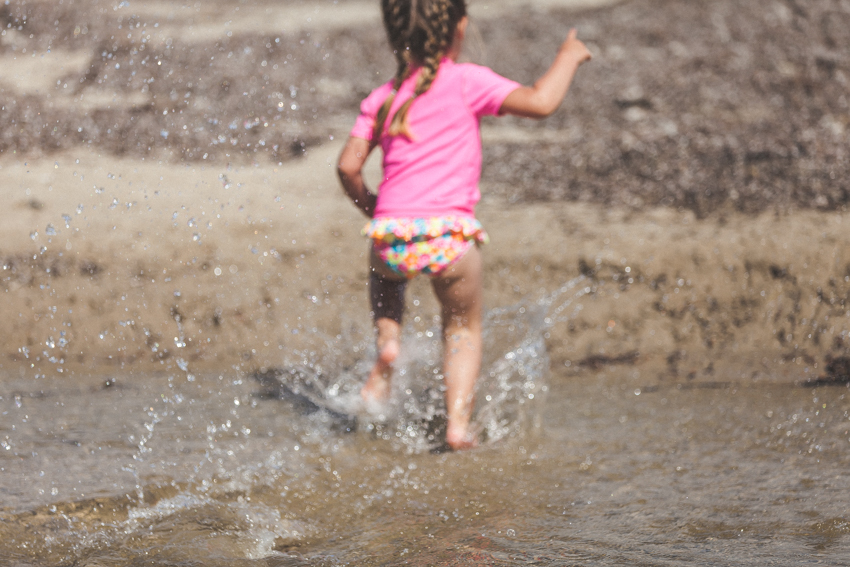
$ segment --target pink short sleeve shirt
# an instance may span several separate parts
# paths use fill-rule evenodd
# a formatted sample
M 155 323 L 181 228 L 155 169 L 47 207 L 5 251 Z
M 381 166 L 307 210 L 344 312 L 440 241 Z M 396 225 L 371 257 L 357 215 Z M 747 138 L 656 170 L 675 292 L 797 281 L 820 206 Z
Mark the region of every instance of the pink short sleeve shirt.
M 506 96 L 521 85 L 499 75 L 486 67 L 444 59 L 430 89 L 414 101 L 408 112 L 408 124 L 413 140 L 402 136 L 382 136 L 380 142 L 383 152 L 383 179 L 379 187 L 375 217 L 419 218 L 454 215 L 474 217 L 474 209 L 481 196 L 478 187 L 482 159 L 479 129 L 480 117 L 487 115 L 497 115 Z M 392 90 L 391 81 L 374 90 L 361 104 L 361 111 L 350 136 L 371 140 L 377 112 Z M 402 84 L 388 116 L 393 116 L 398 109 L 414 92 L 416 73 Z

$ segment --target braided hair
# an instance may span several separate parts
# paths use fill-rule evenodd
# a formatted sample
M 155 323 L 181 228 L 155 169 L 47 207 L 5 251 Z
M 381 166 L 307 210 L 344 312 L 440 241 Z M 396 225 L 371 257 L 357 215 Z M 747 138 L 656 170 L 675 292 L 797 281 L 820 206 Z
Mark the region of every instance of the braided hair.
M 466 14 L 465 0 L 380 0 L 389 42 L 398 63 L 392 91 L 378 111 L 373 138 L 378 141 L 382 133 L 397 92 L 403 82 L 410 74 L 412 66 L 421 66 L 413 96 L 404 102 L 392 118 L 388 130 L 390 136 L 402 135 L 411 138 L 407 123 L 407 112 L 416 97 L 428 91 L 434 81 L 442 58 L 451 47 L 458 24 Z

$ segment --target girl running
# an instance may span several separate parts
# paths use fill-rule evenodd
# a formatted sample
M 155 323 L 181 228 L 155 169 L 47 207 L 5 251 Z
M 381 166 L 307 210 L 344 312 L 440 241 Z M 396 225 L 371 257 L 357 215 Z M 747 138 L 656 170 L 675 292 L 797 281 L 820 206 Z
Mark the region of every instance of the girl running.
M 361 104 L 361 112 L 339 159 L 338 170 L 342 185 L 353 202 L 370 220 L 363 233 L 372 239 L 370 258 L 370 298 L 377 335 L 377 359 L 360 394 L 369 406 L 389 401 L 393 364 L 398 355 L 406 282 L 418 274 L 428 274 L 441 308 L 444 353 L 443 370 L 447 411 L 446 443 L 455 450 L 475 446 L 476 438 L 470 429 L 475 387 L 482 359 L 482 260 L 478 245 L 488 242 L 487 234 L 475 217 L 481 163 L 480 118 L 485 115 L 515 115 L 534 118 L 545 118 L 559 107 L 579 66 L 592 56 L 571 29 L 549 70 L 532 86 L 523 86 L 479 65 L 457 62 L 468 24 L 465 0 L 382 0 L 383 17 L 390 44 L 398 64 L 395 78 L 372 92 Z M 383 179 L 375 195 L 364 184 L 362 169 L 370 153 L 379 144 L 383 152 Z

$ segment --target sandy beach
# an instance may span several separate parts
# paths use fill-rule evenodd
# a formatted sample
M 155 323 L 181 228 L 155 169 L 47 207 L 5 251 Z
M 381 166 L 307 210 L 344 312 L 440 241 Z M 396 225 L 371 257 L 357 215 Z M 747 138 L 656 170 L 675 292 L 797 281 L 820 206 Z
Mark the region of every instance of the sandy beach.
M 147 372 L 188 364 L 195 370 L 235 367 L 248 371 L 274 366 L 282 351 L 308 347 L 315 331 L 333 337 L 352 325 L 368 328 L 363 219 L 345 199 L 335 178 L 335 161 L 362 96 L 392 72 L 375 7 L 351 1 L 337 5 L 215 2 L 200 4 L 142 2 L 18 3 L 4 9 L 0 56 L 7 71 L 0 80 L 5 126 L 0 146 L 0 185 L 5 205 L 0 224 L 0 319 L 0 371 L 6 375 L 104 376 L 120 369 Z M 645 3 L 546 2 L 536 4 L 515 27 L 503 26 L 503 17 L 520 9 L 511 3 L 471 5 L 479 36 L 468 55 L 528 83 L 544 68 L 567 28 L 578 25 L 595 54 L 562 109 L 548 121 L 491 120 L 482 125 L 486 159 L 479 216 L 493 238 L 485 250 L 487 305 L 494 308 L 539 299 L 580 275 L 592 290 L 579 310 L 554 323 L 546 340 L 558 375 L 582 374 L 610 364 L 631 365 L 648 381 L 799 380 L 828 375 L 825 365 L 850 353 L 850 230 L 846 227 L 848 112 L 843 90 L 849 70 L 845 27 L 809 24 L 828 12 L 839 20 L 850 16 L 819 1 L 796 13 L 780 4 L 765 11 L 747 4 L 737 15 L 751 24 L 747 35 L 728 1 L 700 7 L 669 1 L 670 18 L 708 13 L 711 30 L 644 19 Z M 758 45 L 760 34 L 787 28 L 812 40 L 777 53 Z M 426 281 L 417 281 L 410 292 L 423 316 L 435 313 Z M 510 45 L 534 51 L 533 64 L 524 68 Z M 777 96 L 793 116 L 775 122 Z M 373 187 L 380 175 L 378 159 L 371 160 Z M 748 75 L 754 84 L 735 83 Z
M 337 188 L 334 167 L 340 144 L 328 143 L 285 165 L 203 166 L 171 165 L 90 155 L 5 163 L 0 174 L 12 198 L 3 227 L 4 292 L 10 300 L 2 304 L 4 369 L 15 374 L 70 372 L 77 374 L 172 369 L 180 358 L 197 370 L 237 366 L 249 371 L 274 365 L 283 349 L 304 348 L 315 328 L 334 336 L 346 325 L 367 323 L 365 255 L 367 246 L 359 231 L 364 221 Z M 486 304 L 501 307 L 545 295 L 581 274 L 595 290 L 580 312 L 553 327 L 548 340 L 554 363 L 571 374 L 614 362 L 644 367 L 656 380 L 787 377 L 784 367 L 801 381 L 818 374 L 828 356 L 842 356 L 847 344 L 847 300 L 850 239 L 844 213 L 808 211 L 755 215 L 732 213 L 720 218 L 697 219 L 693 213 L 664 209 L 629 211 L 578 203 L 509 204 L 486 201 L 478 211 L 493 237 L 486 249 Z M 426 282 L 417 281 L 410 297 L 422 300 L 421 313 L 437 312 Z

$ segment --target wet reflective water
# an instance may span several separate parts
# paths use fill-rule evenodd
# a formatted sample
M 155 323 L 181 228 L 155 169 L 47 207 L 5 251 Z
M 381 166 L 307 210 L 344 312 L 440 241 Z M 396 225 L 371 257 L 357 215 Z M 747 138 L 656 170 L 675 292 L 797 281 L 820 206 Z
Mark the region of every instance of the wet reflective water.
M 570 26 L 577 25 L 596 55 L 560 112 L 539 129 L 520 122 L 485 123 L 484 217 L 495 241 L 488 247 L 486 347 L 476 420 L 482 445 L 466 453 L 444 452 L 438 323 L 424 309 L 410 313 L 391 413 L 379 422 L 358 414 L 357 393 L 374 353 L 361 282 L 365 269 L 358 224 L 341 200 L 331 166 L 362 98 L 393 70 L 374 4 L 350 1 L 256 2 L 13 2 L 1 11 L 6 129 L 0 144 L 7 211 L 1 223 L 4 356 L 0 365 L 0 566 L 249 565 L 850 565 L 850 513 L 847 508 L 850 405 L 844 385 L 803 388 L 795 380 L 847 381 L 850 268 L 844 216 L 728 217 L 724 210 L 846 209 L 846 66 L 848 2 L 632 2 L 579 14 L 547 11 L 546 6 L 618 4 L 607 0 L 470 3 L 482 45 L 471 56 L 522 82 L 537 79 Z M 612 202 L 638 210 L 653 203 L 683 207 L 640 215 L 613 213 Z M 559 200 L 604 202 L 603 214 L 579 204 L 560 209 Z M 713 211 L 723 212 L 716 222 L 695 222 Z
M 259 377 L 225 370 L 218 374 L 193 375 L 187 364 L 179 373 L 81 378 L 75 387 L 48 379 L 14 381 L 1 398 L 0 564 L 65 565 L 531 564 L 648 565 L 846 564 L 850 553 L 850 517 L 846 505 L 850 399 L 844 387 L 806 389 L 789 383 L 725 382 L 659 385 L 631 368 L 617 368 L 578 380 L 548 374 L 543 336 L 554 318 L 569 317 L 588 289 L 580 277 L 546 298 L 488 312 L 485 374 L 478 395 L 482 447 L 466 453 L 442 452 L 439 346 L 433 320 L 410 324 L 393 415 L 379 423 L 354 415 L 356 392 L 369 357 L 370 336 L 316 337 L 315 350 L 290 354 L 282 367 Z

